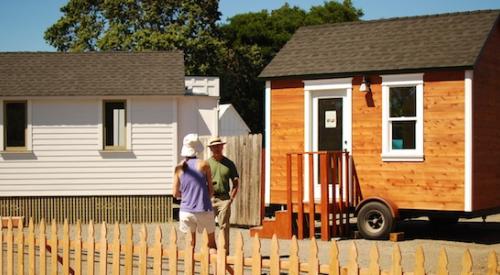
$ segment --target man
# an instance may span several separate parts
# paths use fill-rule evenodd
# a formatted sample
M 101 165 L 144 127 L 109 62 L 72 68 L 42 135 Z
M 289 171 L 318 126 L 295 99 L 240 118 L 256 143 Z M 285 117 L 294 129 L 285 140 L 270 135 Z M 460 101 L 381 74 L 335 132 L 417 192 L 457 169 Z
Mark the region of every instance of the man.
M 214 196 L 212 200 L 213 209 L 218 221 L 219 228 L 224 232 L 226 253 L 229 253 L 229 235 L 230 225 L 231 205 L 238 191 L 239 185 L 239 176 L 235 164 L 229 159 L 223 155 L 224 142 L 218 137 L 213 137 L 208 141 L 208 146 L 212 153 L 212 157 L 207 160 L 210 167 L 212 175 L 212 179 L 214 190 Z M 232 183 L 232 188 L 230 188 L 230 179 Z

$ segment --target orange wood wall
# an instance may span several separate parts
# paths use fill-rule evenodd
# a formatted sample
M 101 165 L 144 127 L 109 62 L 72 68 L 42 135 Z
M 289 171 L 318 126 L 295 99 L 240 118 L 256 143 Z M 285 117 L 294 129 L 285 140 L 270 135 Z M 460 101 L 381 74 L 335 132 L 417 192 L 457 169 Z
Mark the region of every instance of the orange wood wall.
M 424 154 L 425 160 L 421 162 L 385 162 L 381 161 L 382 143 L 382 92 L 381 83 L 382 79 L 378 76 L 371 76 L 371 83 L 372 95 L 358 91 L 362 79 L 358 77 L 353 80 L 353 158 L 363 197 L 378 196 L 390 200 L 400 208 L 415 209 L 450 210 L 463 210 L 464 202 L 464 71 L 457 72 L 433 72 L 424 74 Z
M 464 72 L 436 72 L 424 74 L 424 162 L 385 162 L 381 161 L 382 141 L 381 77 L 371 76 L 372 97 L 365 93 L 359 92 L 360 77 L 353 78 L 353 157 L 363 196 L 379 196 L 391 200 L 401 208 L 445 210 L 463 210 L 464 202 Z M 288 152 L 303 151 L 304 145 L 304 94 L 302 81 L 281 80 L 272 82 L 271 103 L 271 203 L 286 203 L 286 159 L 284 155 Z
M 500 24 L 498 22 L 484 48 L 474 71 L 473 81 L 473 186 L 472 194 L 473 196 L 473 210 L 477 210 L 498 207 L 500 207 L 500 102 Z
M 271 203 L 286 203 L 286 153 L 293 152 L 303 151 L 304 147 L 304 86 L 302 81 L 288 81 L 272 81 L 271 86 L 271 181 Z

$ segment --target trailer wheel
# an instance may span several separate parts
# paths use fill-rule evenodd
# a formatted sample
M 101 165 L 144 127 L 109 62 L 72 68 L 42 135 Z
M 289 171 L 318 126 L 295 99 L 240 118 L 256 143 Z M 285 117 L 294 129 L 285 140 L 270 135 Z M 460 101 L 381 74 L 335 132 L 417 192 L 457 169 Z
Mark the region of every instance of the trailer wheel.
M 362 237 L 366 239 L 387 239 L 389 235 L 393 228 L 394 220 L 391 213 L 390 209 L 384 204 L 376 201 L 371 201 L 362 206 L 358 213 L 357 220 L 358 229 Z

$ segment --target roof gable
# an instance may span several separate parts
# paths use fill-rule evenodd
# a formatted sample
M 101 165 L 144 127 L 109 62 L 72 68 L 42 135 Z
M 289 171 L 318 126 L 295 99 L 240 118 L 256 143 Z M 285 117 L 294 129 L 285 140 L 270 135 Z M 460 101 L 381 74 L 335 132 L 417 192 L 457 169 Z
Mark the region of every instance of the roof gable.
M 300 28 L 261 73 L 259 77 L 270 78 L 292 76 L 347 74 L 361 72 L 407 70 L 429 68 L 469 67 L 473 66 L 485 42 L 499 15 L 499 10 L 468 12 L 367 21 L 361 21 L 305 27 Z
M 83 96 L 134 95 L 181 95 L 185 93 L 184 82 L 184 63 L 182 51 L 171 51 L 169 52 L 96 52 L 76 53 L 34 52 L 0 53 L 0 96 Z

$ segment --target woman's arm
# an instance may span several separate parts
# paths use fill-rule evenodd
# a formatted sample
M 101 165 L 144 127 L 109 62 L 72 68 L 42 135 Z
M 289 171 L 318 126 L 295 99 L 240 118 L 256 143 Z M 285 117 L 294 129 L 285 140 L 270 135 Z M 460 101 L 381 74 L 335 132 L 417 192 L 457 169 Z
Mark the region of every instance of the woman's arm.
M 181 197 L 180 186 L 179 175 L 182 170 L 182 166 L 181 165 L 177 165 L 175 169 L 173 179 L 173 196 L 178 199 L 182 198 Z
M 214 191 L 212 181 L 211 170 L 209 165 L 208 162 L 204 161 L 202 163 L 202 171 L 205 173 L 207 182 L 208 190 L 210 198 L 212 198 L 214 194 Z

